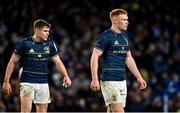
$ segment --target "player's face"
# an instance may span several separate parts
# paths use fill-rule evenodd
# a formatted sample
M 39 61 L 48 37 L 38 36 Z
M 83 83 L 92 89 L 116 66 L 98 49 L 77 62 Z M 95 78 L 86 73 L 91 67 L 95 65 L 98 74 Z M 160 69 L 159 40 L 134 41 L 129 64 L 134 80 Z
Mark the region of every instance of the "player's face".
M 49 35 L 50 28 L 49 28 L 46 26 L 43 27 L 37 30 L 37 34 L 40 39 L 46 41 Z
M 129 22 L 128 21 L 128 16 L 126 14 L 122 14 L 118 16 L 117 17 L 117 24 L 116 24 L 118 29 L 122 31 L 123 31 L 127 30 Z

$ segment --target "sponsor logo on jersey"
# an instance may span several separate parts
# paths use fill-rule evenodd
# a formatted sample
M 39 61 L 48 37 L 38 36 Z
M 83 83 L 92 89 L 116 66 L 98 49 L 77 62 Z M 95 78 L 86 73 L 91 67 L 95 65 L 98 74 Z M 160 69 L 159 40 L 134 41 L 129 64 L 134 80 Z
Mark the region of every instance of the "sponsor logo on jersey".
M 119 42 L 116 40 L 114 43 L 114 45 L 119 45 Z
M 38 54 L 39 59 L 41 57 L 43 56 L 40 54 Z

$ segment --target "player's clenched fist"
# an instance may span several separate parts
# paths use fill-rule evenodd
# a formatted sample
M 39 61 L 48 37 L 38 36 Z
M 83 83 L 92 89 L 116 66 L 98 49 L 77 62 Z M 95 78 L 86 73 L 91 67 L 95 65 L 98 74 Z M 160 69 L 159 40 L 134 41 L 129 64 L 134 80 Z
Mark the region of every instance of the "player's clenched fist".
M 90 87 L 93 91 L 97 91 L 100 90 L 100 85 L 98 80 L 92 80 L 90 86 Z
M 11 91 L 11 86 L 9 82 L 4 82 L 3 85 L 2 90 L 5 94 L 10 95 Z

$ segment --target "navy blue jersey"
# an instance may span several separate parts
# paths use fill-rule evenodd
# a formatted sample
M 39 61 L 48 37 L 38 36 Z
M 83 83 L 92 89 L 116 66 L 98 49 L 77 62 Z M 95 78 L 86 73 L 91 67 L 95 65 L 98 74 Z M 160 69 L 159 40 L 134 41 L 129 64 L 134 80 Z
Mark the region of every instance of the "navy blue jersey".
M 110 29 L 109 29 L 104 32 L 100 34 L 96 42 L 95 47 L 103 52 L 102 57 L 102 69 L 101 80 L 104 81 L 120 81 L 125 80 L 125 61 L 127 54 L 127 53 L 129 50 L 129 46 L 127 38 L 127 36 L 125 33 L 121 33 L 121 34 L 116 33 Z
M 14 52 L 19 58 L 20 56 L 22 61 L 23 71 L 21 77 L 21 82 L 36 83 L 48 83 L 48 69 L 47 67 L 49 58 L 54 56 L 58 55 L 57 49 L 53 41 L 48 38 L 48 40 L 43 42 L 37 42 L 31 37 L 29 37 L 18 43 L 14 51 Z

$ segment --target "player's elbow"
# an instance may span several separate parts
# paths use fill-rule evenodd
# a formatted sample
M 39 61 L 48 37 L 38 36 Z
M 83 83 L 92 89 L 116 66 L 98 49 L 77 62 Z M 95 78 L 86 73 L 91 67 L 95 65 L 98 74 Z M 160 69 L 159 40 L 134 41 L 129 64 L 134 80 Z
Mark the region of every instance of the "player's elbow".
M 15 65 L 19 62 L 16 60 L 15 60 L 11 59 L 8 64 L 9 65 Z

